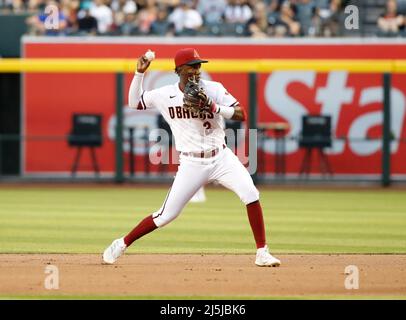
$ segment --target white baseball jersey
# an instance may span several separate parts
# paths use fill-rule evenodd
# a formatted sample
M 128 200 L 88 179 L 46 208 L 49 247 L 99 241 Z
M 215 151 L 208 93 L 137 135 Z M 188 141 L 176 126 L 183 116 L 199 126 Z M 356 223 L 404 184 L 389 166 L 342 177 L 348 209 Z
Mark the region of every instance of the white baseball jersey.
M 179 83 L 162 87 L 151 91 L 142 91 L 143 74 L 136 73 L 130 86 L 129 95 L 129 107 L 142 110 L 150 108 L 157 108 L 161 113 L 170 126 L 175 138 L 176 148 L 180 153 L 180 164 L 171 188 L 161 208 L 152 214 L 153 220 L 156 226 L 162 227 L 176 218 L 195 193 L 204 185 L 211 182 L 217 182 L 236 193 L 244 204 L 253 203 L 259 199 L 259 194 L 248 172 L 233 152 L 228 148 L 223 148 L 225 135 L 223 117 L 218 114 L 210 114 L 200 117 L 183 108 L 183 93 L 179 88 Z M 237 100 L 225 90 L 223 86 L 217 82 L 201 80 L 200 84 L 208 95 L 219 105 L 226 107 L 234 107 L 238 105 Z M 192 154 L 203 152 L 209 152 L 209 157 L 200 157 Z M 220 150 L 210 155 L 210 151 L 214 149 Z
M 199 115 L 183 108 L 183 93 L 179 87 L 179 82 L 149 91 L 142 91 L 142 83 L 143 75 L 136 73 L 131 84 L 129 94 L 129 106 L 141 110 L 156 108 L 162 115 L 169 125 L 174 136 L 176 149 L 181 152 L 198 152 L 211 150 L 222 147 L 225 141 L 224 120 L 221 115 L 212 113 Z M 200 80 L 200 85 L 209 97 L 218 105 L 229 107 L 234 107 L 239 105 L 238 101 L 229 93 L 226 90 L 221 83 L 212 81 Z

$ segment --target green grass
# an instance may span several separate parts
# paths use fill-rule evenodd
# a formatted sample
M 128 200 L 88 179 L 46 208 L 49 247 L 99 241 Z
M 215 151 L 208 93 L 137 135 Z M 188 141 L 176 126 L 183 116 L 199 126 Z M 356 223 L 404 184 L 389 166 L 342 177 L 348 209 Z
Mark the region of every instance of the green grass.
M 147 215 L 160 208 L 168 188 L 113 187 L 109 188 L 59 187 L 53 188 L 0 188 L 0 253 L 100 253 L 113 239 L 125 234 Z M 406 192 L 397 190 L 325 191 L 303 190 L 299 191 L 283 190 L 261 190 L 261 199 L 266 224 L 268 240 L 273 252 L 278 253 L 406 253 Z M 180 216 L 170 224 L 137 241 L 137 245 L 129 248 L 128 252 L 153 253 L 252 253 L 254 243 L 244 206 L 233 192 L 218 188 L 206 190 L 208 200 L 202 204 L 188 204 Z

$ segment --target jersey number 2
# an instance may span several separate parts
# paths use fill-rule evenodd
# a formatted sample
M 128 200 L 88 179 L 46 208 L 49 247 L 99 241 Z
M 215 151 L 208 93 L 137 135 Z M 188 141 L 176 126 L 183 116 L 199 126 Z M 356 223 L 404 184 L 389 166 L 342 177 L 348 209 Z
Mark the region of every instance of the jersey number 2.
M 203 123 L 203 126 L 207 129 L 211 129 L 211 125 L 209 121 L 207 121 Z

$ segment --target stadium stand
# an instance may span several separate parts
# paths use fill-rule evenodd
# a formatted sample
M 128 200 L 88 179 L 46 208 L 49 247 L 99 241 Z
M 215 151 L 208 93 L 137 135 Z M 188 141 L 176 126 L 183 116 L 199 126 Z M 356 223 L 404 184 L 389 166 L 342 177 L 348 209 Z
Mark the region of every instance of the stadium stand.
M 383 36 L 379 31 L 378 19 L 385 11 L 388 0 L 242 0 L 105 0 L 0 0 L 0 13 L 5 14 L 31 13 L 31 15 L 26 21 L 31 35 L 64 35 L 68 36 L 85 35 L 122 35 L 133 36 L 144 35 L 179 36 L 229 36 L 262 38 L 267 37 L 360 37 Z M 52 4 L 59 9 L 60 28 L 51 32 L 43 27 L 47 16 L 43 11 Z M 348 30 L 344 28 L 345 13 L 344 8 L 349 5 L 355 5 L 359 10 L 360 28 Z M 406 0 L 393 0 L 397 5 L 397 12 L 402 18 L 399 36 L 404 36 L 404 19 L 406 12 Z

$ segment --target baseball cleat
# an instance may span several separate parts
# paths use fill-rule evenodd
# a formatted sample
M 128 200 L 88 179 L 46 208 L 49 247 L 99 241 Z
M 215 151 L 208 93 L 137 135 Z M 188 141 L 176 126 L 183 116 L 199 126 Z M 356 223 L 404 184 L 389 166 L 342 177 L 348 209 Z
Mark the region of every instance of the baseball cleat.
M 103 262 L 109 264 L 113 264 L 125 251 L 127 247 L 124 242 L 124 238 L 120 238 L 113 241 L 111 245 L 104 251 L 103 256 Z
M 280 260 L 272 256 L 269 252 L 269 250 L 267 246 L 265 246 L 265 247 L 257 249 L 255 264 L 258 266 L 265 267 L 263 266 L 272 267 L 279 267 L 281 264 Z

